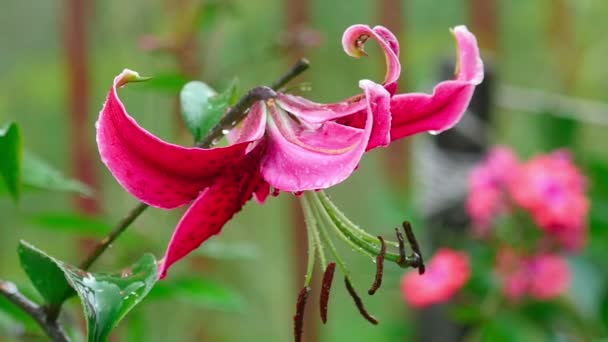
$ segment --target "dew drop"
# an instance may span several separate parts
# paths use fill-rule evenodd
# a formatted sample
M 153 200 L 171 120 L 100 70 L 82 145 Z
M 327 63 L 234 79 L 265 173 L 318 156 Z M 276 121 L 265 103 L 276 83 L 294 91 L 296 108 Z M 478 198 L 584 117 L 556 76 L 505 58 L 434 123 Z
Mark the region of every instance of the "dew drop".
M 229 130 L 227 129 L 223 129 L 222 132 L 223 135 L 227 135 L 229 132 Z

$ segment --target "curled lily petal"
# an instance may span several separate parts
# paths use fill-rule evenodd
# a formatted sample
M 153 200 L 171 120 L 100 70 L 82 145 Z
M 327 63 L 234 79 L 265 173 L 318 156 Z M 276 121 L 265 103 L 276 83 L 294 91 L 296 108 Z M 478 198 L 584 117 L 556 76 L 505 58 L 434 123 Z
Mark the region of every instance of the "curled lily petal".
M 259 156 L 262 149 L 259 145 L 255 150 L 246 155 L 241 162 L 228 169 L 217 179 L 216 183 L 201 193 L 179 222 L 169 244 L 163 261 L 159 268 L 160 279 L 165 278 L 168 270 L 172 265 L 198 247 L 209 238 L 219 233 L 224 224 L 232 218 L 245 204 L 250 198 L 262 180 L 259 174 Z
M 118 182 L 135 197 L 152 206 L 163 208 L 173 208 L 187 203 L 196 198 L 201 190 L 209 186 L 227 165 L 233 164 L 240 159 L 245 152 L 248 142 L 227 147 L 210 149 L 186 148 L 162 141 L 138 125 L 136 121 L 127 114 L 124 106 L 117 95 L 117 87 L 139 79 L 139 75 L 133 71 L 125 70 L 115 78 L 97 122 L 97 141 L 101 158 Z
M 348 116 L 356 113 L 365 109 L 366 104 L 362 99 L 362 95 L 357 95 L 351 98 L 341 102 L 329 104 L 322 104 L 314 102 L 302 97 L 293 95 L 280 93 L 278 96 L 278 101 L 281 107 L 303 120 L 309 123 L 322 123 L 326 121 Z
M 399 44 L 395 36 L 387 29 L 381 26 L 376 26 L 373 29 L 366 25 L 359 24 L 350 26 L 343 34 L 342 43 L 344 51 L 350 56 L 357 58 L 367 55 L 364 49 L 365 42 L 371 37 L 378 42 L 384 53 L 387 66 L 387 70 L 384 81 L 384 84 L 392 87 L 399 77 L 401 70 L 401 66 L 399 60 Z
M 395 140 L 421 132 L 428 131 L 435 133 L 439 133 L 452 127 L 458 122 L 468 107 L 476 85 L 482 82 L 484 74 L 483 69 L 483 64 L 480 57 L 476 39 L 464 26 L 458 26 L 452 30 L 458 45 L 458 64 L 456 70 L 456 79 L 439 83 L 434 89 L 433 94 L 415 93 L 399 94 L 391 98 L 392 125 L 391 132 L 391 139 Z

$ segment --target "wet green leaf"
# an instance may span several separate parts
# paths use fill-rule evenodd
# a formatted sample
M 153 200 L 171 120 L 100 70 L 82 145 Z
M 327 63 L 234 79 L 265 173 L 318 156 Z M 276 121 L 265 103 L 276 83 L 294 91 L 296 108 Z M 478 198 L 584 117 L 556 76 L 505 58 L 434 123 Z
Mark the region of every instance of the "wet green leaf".
M 78 181 L 66 177 L 60 172 L 44 161 L 31 153 L 26 152 L 24 155 L 23 162 L 22 181 L 24 185 L 38 189 L 56 191 L 76 192 L 86 196 L 92 195 L 93 191 L 86 185 Z
M 19 127 L 14 123 L 9 124 L 0 128 L 0 177 L 3 181 L 5 186 L 15 201 L 19 199 L 20 191 L 20 180 L 22 156 L 21 136 Z
M 19 247 L 19 253 L 22 265 L 29 278 L 48 304 L 58 304 L 71 295 L 75 289 L 82 303 L 87 321 L 87 333 L 89 342 L 106 341 L 111 331 L 127 313 L 147 295 L 158 279 L 157 266 L 154 256 L 150 254 L 146 254 L 130 267 L 116 273 L 92 273 L 84 271 L 49 256 L 42 251 L 22 241 Z
M 18 253 L 22 268 L 26 273 L 36 289 L 41 295 L 46 303 L 50 305 L 56 305 L 61 303 L 74 292 L 67 281 L 63 271 L 59 265 L 57 260 L 49 256 L 44 252 L 24 241 L 21 241 L 18 247 Z
M 236 81 L 233 81 L 227 89 L 223 93 L 218 94 L 209 86 L 205 83 L 198 81 L 193 81 L 186 84 L 181 91 L 180 96 L 182 115 L 188 128 L 197 142 L 213 127 L 220 121 L 226 109 L 234 100 L 236 93 Z
M 88 342 L 106 341 L 111 331 L 127 313 L 141 301 L 150 291 L 158 279 L 157 266 L 155 258 L 152 254 L 146 254 L 130 267 L 114 274 L 105 274 L 85 272 L 74 267 L 64 264 L 63 269 L 68 280 L 78 294 L 82 302 L 87 320 Z
M 178 300 L 188 304 L 200 306 L 204 308 L 230 312 L 238 311 L 242 310 L 244 303 L 242 298 L 239 294 L 212 280 L 201 278 L 184 278 L 180 279 L 164 281 L 157 284 L 150 294 L 149 298 L 157 300 Z

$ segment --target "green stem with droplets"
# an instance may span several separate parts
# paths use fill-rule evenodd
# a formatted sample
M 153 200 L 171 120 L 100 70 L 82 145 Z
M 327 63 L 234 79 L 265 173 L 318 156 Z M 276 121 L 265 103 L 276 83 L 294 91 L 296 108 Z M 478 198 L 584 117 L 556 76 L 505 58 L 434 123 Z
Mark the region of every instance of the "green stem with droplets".
M 353 231 L 354 224 L 348 220 L 326 196 L 324 198 L 322 191 L 317 193 L 312 193 L 311 196 L 331 219 L 333 223 L 332 227 L 334 227 L 339 236 L 346 242 L 353 247 L 374 258 L 380 253 L 381 247 L 378 238 L 375 237 L 373 242 L 366 239 L 357 232 L 359 231 Z M 401 263 L 401 255 L 386 251 L 385 255 L 385 259 L 389 260 L 396 263 L 401 267 L 407 267 L 415 265 L 417 261 L 416 257 L 408 257 Z
M 328 195 L 323 191 L 319 191 L 318 193 L 321 201 L 328 211 L 335 213 L 335 218 L 340 221 L 341 221 L 344 226 L 348 226 L 353 233 L 357 234 L 360 238 L 365 240 L 370 243 L 377 245 L 378 244 L 378 240 L 377 236 L 373 236 L 355 224 L 346 217 L 334 203 L 330 200 Z M 385 240 L 385 243 L 394 247 L 398 247 L 399 246 L 398 242 L 393 241 L 389 240 Z
M 344 261 L 340 257 L 337 250 L 330 237 L 324 225 L 318 225 L 319 229 L 321 233 L 321 237 L 328 246 L 336 262 L 346 277 L 349 277 L 349 272 Z M 324 209 L 324 208 L 318 206 L 318 204 L 314 201 L 309 198 L 314 196 L 314 193 L 306 192 L 304 195 L 305 198 L 304 201 L 309 208 L 311 207 L 311 202 L 317 217 L 322 219 L 318 221 L 325 221 L 323 222 L 329 225 L 333 224 L 331 220 Z
M 305 200 L 300 200 L 303 210 L 305 222 L 307 229 L 307 238 L 308 242 L 307 259 L 307 271 L 305 277 L 305 281 L 304 286 L 308 287 L 311 281 L 313 272 L 314 271 L 315 253 L 317 248 L 322 248 L 319 243 L 314 233 L 317 224 L 315 216 L 313 215 L 310 207 Z

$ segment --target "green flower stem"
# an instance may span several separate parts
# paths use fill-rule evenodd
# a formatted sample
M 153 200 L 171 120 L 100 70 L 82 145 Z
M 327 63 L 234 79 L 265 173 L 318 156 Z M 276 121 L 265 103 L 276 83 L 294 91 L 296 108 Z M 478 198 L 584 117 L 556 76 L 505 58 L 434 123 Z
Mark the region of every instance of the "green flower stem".
M 344 226 L 348 226 L 355 234 L 359 235 L 360 238 L 365 240 L 368 242 L 379 245 L 379 241 L 377 237 L 370 234 L 363 229 L 358 226 L 348 219 L 340 210 L 330 199 L 328 195 L 323 191 L 319 191 L 319 197 L 321 201 L 327 210 L 335 213 L 335 218 L 341 221 Z M 385 244 L 395 247 L 399 246 L 398 242 L 393 241 L 389 240 L 385 240 Z
M 323 208 L 326 214 L 330 217 L 334 227 L 339 236 L 354 248 L 373 258 L 375 258 L 380 252 L 381 246 L 377 237 L 375 237 L 373 242 L 363 238 L 357 231 L 353 231 L 354 224 L 347 219 L 337 208 L 333 203 L 329 206 L 323 204 L 331 201 L 320 192 L 312 194 L 313 199 L 318 203 L 319 208 Z M 385 259 L 392 261 L 402 267 L 409 267 L 417 264 L 417 257 L 406 257 L 405 261 L 400 264 L 400 255 L 387 251 L 385 254 Z
M 329 249 L 337 263 L 340 268 L 346 277 L 349 277 L 349 272 L 344 261 L 340 257 L 337 250 L 330 237 L 327 230 L 326 225 L 330 225 L 334 225 L 331 219 L 323 207 L 319 207 L 320 203 L 314 200 L 315 194 L 309 191 L 304 193 L 303 197 L 306 199 L 302 202 L 306 202 L 307 205 L 310 209 L 311 205 L 308 203 L 312 202 L 312 206 L 317 218 L 321 219 L 318 221 L 325 223 L 325 225 L 318 225 L 323 240 L 329 247 Z
M 315 216 L 313 215 L 310 207 L 306 200 L 303 197 L 300 201 L 303 209 L 305 222 L 307 229 L 308 250 L 307 251 L 307 273 L 306 271 L 304 286 L 308 287 L 311 281 L 313 273 L 314 267 L 315 257 L 315 253 L 317 248 L 322 248 L 319 243 L 318 239 L 315 235 L 316 226 L 317 224 Z M 321 263 L 324 264 L 323 258 Z M 320 257 L 323 253 L 319 253 Z

